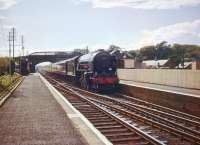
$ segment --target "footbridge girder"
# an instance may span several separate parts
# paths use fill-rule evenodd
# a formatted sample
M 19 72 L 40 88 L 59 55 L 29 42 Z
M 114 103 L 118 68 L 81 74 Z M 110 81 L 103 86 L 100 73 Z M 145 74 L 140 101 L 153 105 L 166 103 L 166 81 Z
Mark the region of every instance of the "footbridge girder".
M 27 56 L 26 55 L 26 59 L 28 62 L 29 71 L 31 72 L 35 72 L 35 66 L 40 63 L 45 62 L 52 62 L 52 63 L 63 60 L 76 56 L 81 55 L 81 53 L 79 52 L 73 52 L 61 51 L 63 52 L 59 51 L 56 51 L 52 52 L 36 52 L 32 53 Z

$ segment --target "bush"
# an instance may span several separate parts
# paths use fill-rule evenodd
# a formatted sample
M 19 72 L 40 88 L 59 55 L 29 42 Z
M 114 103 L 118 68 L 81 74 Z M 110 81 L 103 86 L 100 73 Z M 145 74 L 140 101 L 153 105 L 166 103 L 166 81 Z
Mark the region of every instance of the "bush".
M 0 75 L 5 74 L 8 72 L 9 64 L 9 59 L 6 57 L 0 57 Z
M 19 74 L 15 73 L 11 76 L 12 75 L 1 75 L 0 78 L 0 96 L 1 98 L 1 93 L 2 91 L 7 89 L 12 83 L 20 77 L 21 77 Z

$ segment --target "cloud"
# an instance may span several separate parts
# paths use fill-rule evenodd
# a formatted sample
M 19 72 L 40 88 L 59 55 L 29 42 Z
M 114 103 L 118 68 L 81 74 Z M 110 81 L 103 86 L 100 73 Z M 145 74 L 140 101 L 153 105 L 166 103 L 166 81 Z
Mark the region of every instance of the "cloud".
M 196 43 L 200 44 L 200 19 L 195 20 L 190 22 L 177 23 L 175 24 L 162 27 L 159 28 L 154 30 L 147 30 L 142 32 L 143 34 L 141 39 L 139 42 L 138 46 L 142 46 L 159 43 L 160 42 L 164 40 L 169 42 L 172 43 L 180 42 L 185 43 Z
M 1 16 L 0 17 L 0 21 L 7 19 L 5 18 L 7 17 Z
M 77 3 L 84 2 L 88 2 L 92 3 L 93 7 L 100 8 L 104 8 L 121 7 L 128 7 L 140 9 L 174 9 L 178 8 L 191 6 L 195 6 L 200 4 L 200 0 L 72 0 Z
M 3 29 L 8 30 L 13 29 L 11 28 L 16 28 L 16 26 L 14 25 L 3 25 Z
M 13 6 L 17 3 L 16 0 L 0 0 L 0 10 L 5 10 Z

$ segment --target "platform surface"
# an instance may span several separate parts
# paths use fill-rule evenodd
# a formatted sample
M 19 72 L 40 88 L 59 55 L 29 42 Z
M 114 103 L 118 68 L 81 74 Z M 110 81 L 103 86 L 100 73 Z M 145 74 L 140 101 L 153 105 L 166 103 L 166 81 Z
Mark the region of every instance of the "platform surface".
M 147 88 L 152 89 L 163 91 L 179 94 L 185 95 L 189 96 L 198 97 L 200 98 L 200 90 L 196 89 L 181 88 L 179 87 L 170 86 L 155 84 L 147 83 L 139 82 L 124 80 L 120 80 L 120 83 L 123 84 L 135 86 Z
M 71 122 L 62 108 L 55 100 L 50 92 L 41 80 L 39 76 L 33 75 L 28 75 L 24 81 L 11 96 L 7 102 L 0 108 L 0 144 L 5 145 L 82 145 L 86 144 L 85 140 L 73 126 Z

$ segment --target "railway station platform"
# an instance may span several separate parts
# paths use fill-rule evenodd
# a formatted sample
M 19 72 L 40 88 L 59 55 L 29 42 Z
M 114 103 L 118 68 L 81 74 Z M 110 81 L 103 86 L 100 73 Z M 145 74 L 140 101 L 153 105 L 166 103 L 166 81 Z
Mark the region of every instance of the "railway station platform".
M 196 89 L 181 88 L 179 87 L 170 86 L 155 84 L 139 82 L 124 80 L 120 80 L 121 91 L 124 93 L 146 101 L 160 105 L 174 109 L 178 111 L 180 111 L 194 115 L 198 116 L 200 117 L 200 90 Z
M 101 136 L 98 131 L 91 127 L 91 125 L 79 114 L 71 108 L 71 106 L 57 96 L 56 97 L 56 93 L 53 94 L 44 79 L 39 74 L 35 73 L 36 74 L 31 74 L 25 78 L 21 85 L 19 86 L 5 103 L 4 105 L 0 107 L 0 144 L 5 145 L 79 145 L 96 144 L 100 145 L 107 144 L 106 139 Z
M 154 84 L 149 83 L 137 82 L 133 81 L 121 80 L 120 83 L 124 84 L 128 84 L 134 86 L 142 87 L 151 89 L 163 91 L 168 92 L 179 94 L 195 97 L 199 97 L 200 99 L 200 90 L 198 89 L 193 89 L 183 88 L 171 86 L 164 85 Z

